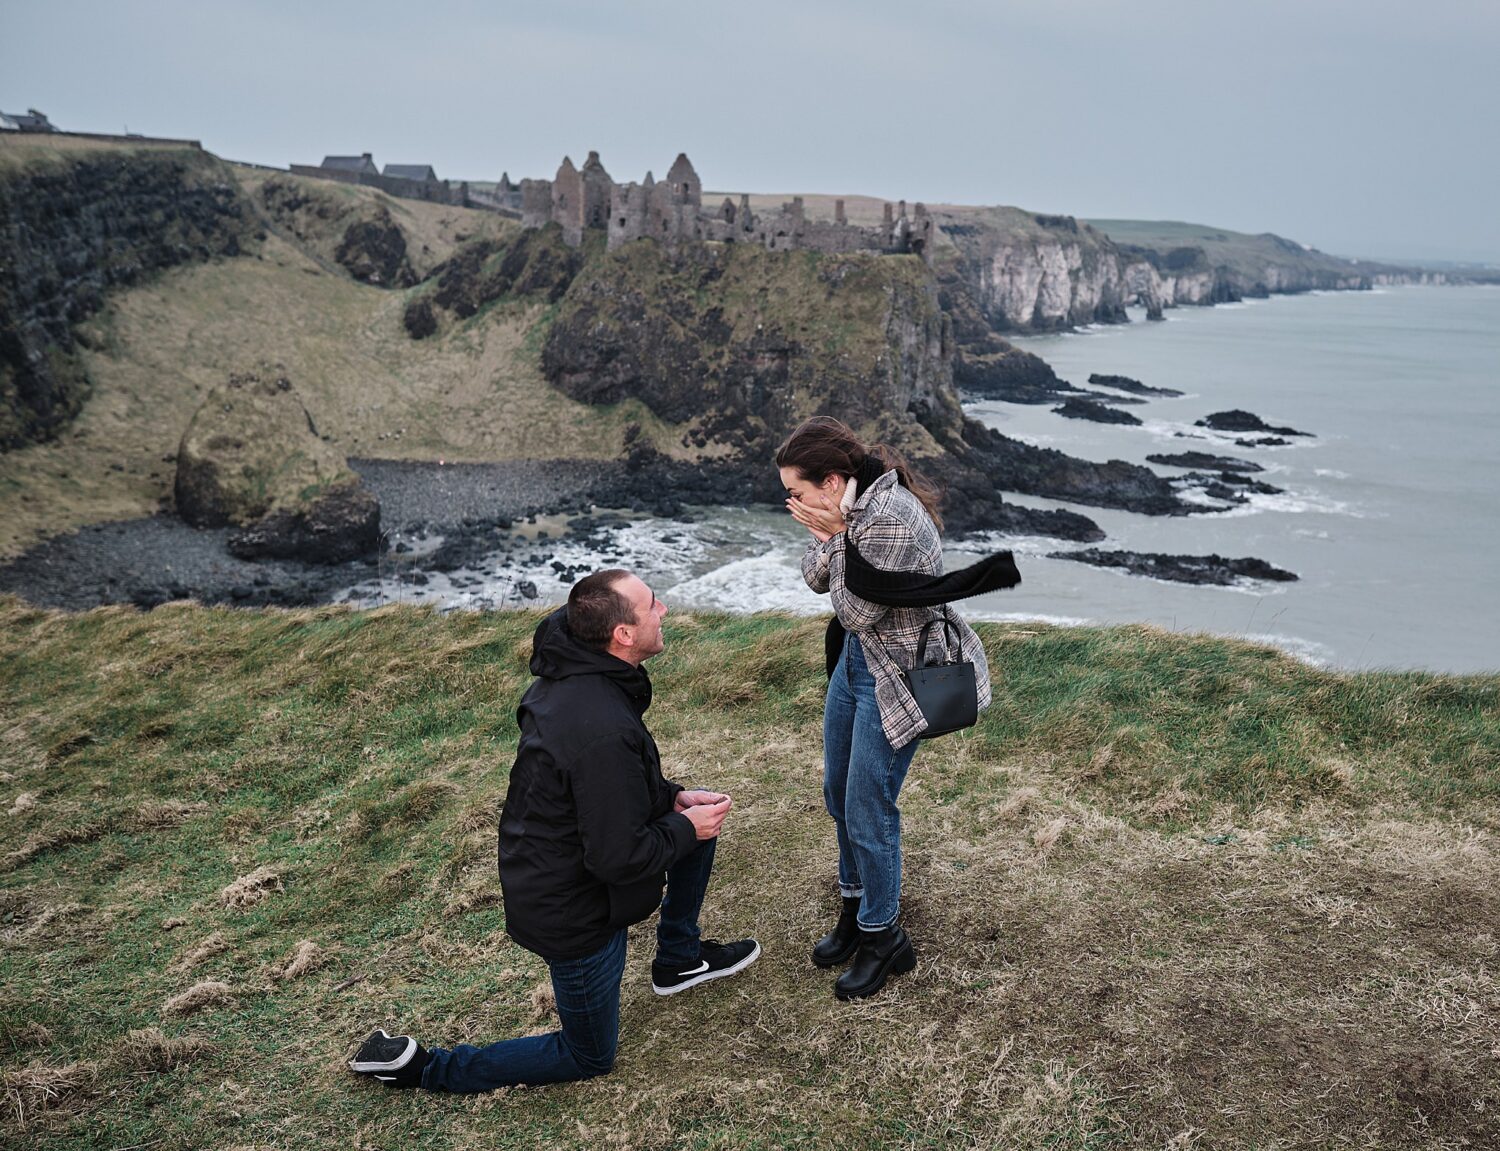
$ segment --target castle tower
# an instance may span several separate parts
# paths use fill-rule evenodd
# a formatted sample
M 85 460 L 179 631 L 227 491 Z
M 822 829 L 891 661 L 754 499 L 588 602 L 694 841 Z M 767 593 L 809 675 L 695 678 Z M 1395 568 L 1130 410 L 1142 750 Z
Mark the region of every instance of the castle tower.
M 520 208 L 522 216 L 522 227 L 527 228 L 542 228 L 553 219 L 552 185 L 550 181 L 524 178 L 520 186 Z
M 844 199 L 836 199 L 834 214 L 835 224 L 842 226 L 847 224 Z
M 565 157 L 552 183 L 552 220 L 562 227 L 564 243 L 574 247 L 581 243 L 584 224 L 584 209 L 585 201 L 583 180 L 569 157 Z
M 583 197 L 583 226 L 587 228 L 607 228 L 615 184 L 602 164 L 597 151 L 591 151 L 580 175 Z
M 701 181 L 685 153 L 680 153 L 674 162 L 667 175 L 665 183 L 671 188 L 673 201 L 678 204 L 692 207 L 695 213 L 701 206 Z

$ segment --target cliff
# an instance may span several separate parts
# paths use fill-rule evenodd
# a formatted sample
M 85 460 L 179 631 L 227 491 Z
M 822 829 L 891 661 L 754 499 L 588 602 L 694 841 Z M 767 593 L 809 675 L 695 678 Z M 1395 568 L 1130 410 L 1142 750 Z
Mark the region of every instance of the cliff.
M 1186 306 L 1229 302 L 1243 298 L 1321 290 L 1364 290 L 1376 283 L 1404 283 L 1425 280 L 1423 273 L 1394 266 L 1332 256 L 1272 233 L 1246 234 L 1203 225 L 1161 221 L 1093 220 L 1089 225 L 1119 246 L 1132 292 L 1158 298 L 1167 306 Z
M 966 294 L 993 331 L 1052 331 L 1090 323 L 1124 322 L 1126 305 L 1141 302 L 1155 309 L 1164 303 L 1148 279 L 1131 275 L 1133 262 L 1106 236 L 1072 217 L 1034 214 L 1010 207 L 948 208 L 933 213 L 939 228 L 952 245 L 939 248 L 933 263 L 948 292 Z
M 51 437 L 79 411 L 90 389 L 88 376 L 76 355 L 74 325 L 99 310 L 108 291 L 142 281 L 169 267 L 239 254 L 255 230 L 252 211 L 224 166 L 209 154 L 192 149 L 106 147 L 61 151 L 29 139 L 0 142 L 0 375 L 0 452 Z
M 674 253 L 655 243 L 641 240 L 590 262 L 564 295 L 542 351 L 542 368 L 548 379 L 569 396 L 596 405 L 638 398 L 662 419 L 682 426 L 682 444 L 712 455 L 749 454 L 765 459 L 800 420 L 818 410 L 838 411 L 852 426 L 918 455 L 932 454 L 934 445 L 908 413 L 939 409 L 947 421 L 962 419 L 951 385 L 949 330 L 931 277 L 917 258 L 769 252 L 752 245 L 685 245 Z

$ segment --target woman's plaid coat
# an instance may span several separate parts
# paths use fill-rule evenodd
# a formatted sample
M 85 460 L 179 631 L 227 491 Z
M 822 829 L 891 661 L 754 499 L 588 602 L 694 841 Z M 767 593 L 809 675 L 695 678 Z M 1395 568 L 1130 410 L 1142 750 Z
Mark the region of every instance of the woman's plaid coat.
M 845 515 L 846 531 L 821 544 L 812 541 L 804 555 L 801 569 L 811 590 L 830 594 L 833 608 L 844 628 L 858 637 L 876 684 L 876 698 L 884 734 L 893 748 L 901 748 L 924 732 L 927 724 L 901 676 L 917 662 L 917 647 L 923 626 L 943 613 L 937 608 L 886 607 L 859 598 L 846 589 L 844 571 L 846 537 L 851 537 L 860 555 L 873 566 L 886 571 L 912 571 L 937 576 L 943 574 L 940 538 L 934 523 L 916 496 L 900 485 L 895 471 L 887 471 L 858 496 Z M 961 658 L 975 664 L 979 708 L 987 707 L 991 698 L 989 671 L 983 646 L 971 627 L 949 609 L 960 638 Z M 950 630 L 939 625 L 929 640 L 929 657 L 946 658 Z

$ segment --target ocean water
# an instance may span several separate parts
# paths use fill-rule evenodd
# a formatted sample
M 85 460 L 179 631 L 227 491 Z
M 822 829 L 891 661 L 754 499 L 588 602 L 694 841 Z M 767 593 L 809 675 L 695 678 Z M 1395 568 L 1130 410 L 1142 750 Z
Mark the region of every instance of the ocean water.
M 1328 293 L 1171 311 L 1165 323 L 1134 323 L 1016 341 L 1082 387 L 1091 373 L 1121 374 L 1187 394 L 1127 407 L 1145 426 L 1124 427 L 1064 419 L 1045 407 L 986 402 L 969 405 L 970 414 L 1012 436 L 1090 459 L 1144 463 L 1147 454 L 1198 450 L 1252 459 L 1267 469 L 1256 477 L 1286 490 L 1231 510 L 1169 519 L 1078 506 L 1107 532 L 1102 548 L 1260 558 L 1300 575 L 1294 584 L 1246 582 L 1231 588 L 1186 586 L 1048 558 L 1045 553 L 1077 547 L 1052 540 L 996 537 L 966 541 L 948 555 L 950 569 L 1002 546 L 1016 551 L 1022 586 L 965 603 L 970 618 L 1082 623 L 1146 622 L 1174 630 L 1233 635 L 1275 644 L 1308 661 L 1341 669 L 1406 668 L 1459 672 L 1500 670 L 1500 614 L 1494 602 L 1500 546 L 1500 288 L 1414 288 Z M 471 572 L 432 576 L 423 588 L 398 581 L 353 590 L 354 603 L 416 598 L 455 608 L 518 602 L 519 582 L 531 579 L 547 602 L 566 597 L 567 580 L 524 562 L 540 553 L 559 565 L 624 566 L 640 572 L 670 606 L 738 611 L 822 612 L 828 602 L 805 589 L 798 562 L 807 534 L 783 514 L 754 509 L 705 508 L 690 523 L 636 518 L 600 553 L 567 540 L 495 554 Z M 1233 407 L 1316 435 L 1281 448 L 1241 448 L 1227 436 L 1194 427 L 1195 419 Z M 1014 502 L 1034 507 L 1069 506 L 1017 495 Z

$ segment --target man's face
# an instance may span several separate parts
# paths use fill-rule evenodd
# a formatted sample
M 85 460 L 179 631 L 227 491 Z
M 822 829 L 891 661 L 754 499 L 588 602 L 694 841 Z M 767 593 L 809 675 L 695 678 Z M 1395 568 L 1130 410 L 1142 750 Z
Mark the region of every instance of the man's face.
M 662 651 L 664 647 L 661 624 L 667 610 L 666 605 L 656 597 L 649 587 L 637 577 L 632 575 L 622 579 L 614 585 L 616 591 L 627 599 L 633 610 L 635 622 L 629 630 L 633 641 L 626 647 L 631 661 L 638 664 Z M 616 636 L 621 634 L 617 629 Z

